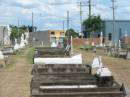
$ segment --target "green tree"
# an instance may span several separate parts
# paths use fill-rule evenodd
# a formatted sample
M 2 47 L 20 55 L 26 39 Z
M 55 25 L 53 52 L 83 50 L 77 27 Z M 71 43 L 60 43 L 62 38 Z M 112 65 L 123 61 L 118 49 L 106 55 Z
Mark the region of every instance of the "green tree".
M 14 40 L 20 38 L 22 34 L 24 31 L 25 30 L 21 28 L 16 26 L 11 26 L 11 32 L 10 39 L 12 42 L 13 43 L 16 41 Z
M 96 32 L 100 32 L 101 30 L 101 25 L 102 21 L 100 17 L 101 16 L 92 16 L 88 18 L 89 19 L 84 20 L 83 25 L 84 25 L 87 32 L 88 34 L 89 32 L 90 37 L 93 36 L 91 35 L 93 31 L 93 33 Z
M 79 35 L 74 29 L 70 28 L 71 29 L 67 30 L 65 35 L 67 38 L 69 34 L 69 39 L 72 35 L 73 38 L 79 37 Z

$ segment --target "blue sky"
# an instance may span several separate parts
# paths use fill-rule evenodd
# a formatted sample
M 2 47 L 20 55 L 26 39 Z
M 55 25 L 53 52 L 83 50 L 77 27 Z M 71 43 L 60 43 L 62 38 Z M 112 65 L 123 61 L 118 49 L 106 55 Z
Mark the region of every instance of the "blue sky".
M 80 30 L 79 11 L 79 7 L 77 6 L 77 2 L 82 1 L 87 3 L 87 0 L 0 0 L 0 24 L 11 24 L 16 25 L 18 24 L 18 20 L 20 21 L 20 25 L 31 25 L 31 13 L 34 12 L 34 24 L 39 30 L 54 29 L 62 29 L 62 22 L 65 21 L 65 26 L 66 24 L 66 13 L 68 9 L 70 12 L 70 16 L 71 20 L 70 23 L 70 27 L 73 28 L 78 31 Z M 112 15 L 111 4 L 112 6 L 111 0 L 92 0 L 93 3 L 97 5 L 92 8 L 92 13 L 96 15 L 101 15 L 101 18 L 104 19 L 112 19 Z M 116 19 L 120 19 L 121 20 L 125 19 L 126 20 L 130 20 L 130 0 L 116 0 L 117 9 L 116 10 Z M 83 17 L 84 19 L 88 17 L 88 7 L 86 6 L 84 7 L 83 8 Z M 63 5 L 54 5 L 58 3 L 58 2 L 62 3 L 66 3 Z

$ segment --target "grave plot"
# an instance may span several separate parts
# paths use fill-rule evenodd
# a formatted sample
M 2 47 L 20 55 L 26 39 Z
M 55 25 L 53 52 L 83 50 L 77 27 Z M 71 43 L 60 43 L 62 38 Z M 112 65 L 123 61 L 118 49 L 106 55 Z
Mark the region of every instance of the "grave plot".
M 125 95 L 124 91 L 121 86 L 114 81 L 111 77 L 105 77 L 107 78 L 96 76 L 98 75 L 92 75 L 91 73 L 91 69 L 89 66 L 85 65 L 68 65 L 59 64 L 61 65 L 56 64 L 52 65 L 44 65 L 39 67 L 37 64 L 37 67 L 33 68 L 33 76 L 30 87 L 31 87 L 31 97 L 63 97 L 75 97 L 73 96 L 80 97 L 125 97 Z M 108 84 L 111 82 L 113 84 Z M 84 69 L 84 70 L 82 69 L 83 67 Z M 109 78 L 111 80 L 108 80 Z M 67 68 L 66 70 L 64 69 Z M 72 69 L 73 67 L 73 71 Z M 105 80 L 106 78 L 107 80 Z M 82 70 L 79 70 L 80 69 Z
M 65 49 L 63 48 L 64 49 L 54 48 L 36 48 L 33 60 L 34 64 L 82 64 L 82 59 L 81 54 L 77 55 L 70 56 L 70 48 L 68 45 Z
M 130 49 L 128 48 L 123 49 L 116 47 L 117 48 L 110 47 L 106 47 L 106 48 L 105 50 L 106 54 L 119 58 L 130 59 Z
M 39 65 L 41 64 L 37 65 L 36 64 L 33 66 L 32 73 L 33 75 L 38 74 L 38 75 L 53 74 L 53 75 L 58 74 L 70 74 L 70 73 L 74 74 L 77 73 L 75 74 L 81 73 L 79 74 L 84 73 L 86 74 L 87 73 L 91 73 L 91 69 L 89 68 L 92 68 L 88 65 L 74 64 L 47 64 Z
M 44 62 L 40 64 L 34 64 L 32 70 L 32 78 L 30 86 L 31 97 L 125 97 L 126 95 L 125 89 L 124 85 L 120 85 L 116 82 L 111 74 L 111 73 L 107 68 L 103 68 L 101 64 L 101 62 L 99 62 L 99 65 L 97 65 L 98 61 L 101 59 L 96 59 L 92 62 L 95 63 L 96 61 L 96 65 L 100 68 L 98 68 L 96 73 L 94 74 L 91 73 L 92 70 L 95 65 L 95 64 L 91 65 L 88 65 L 82 64 L 82 61 L 79 65 L 77 62 L 78 58 L 76 56 L 75 63 L 71 63 L 72 60 L 69 60 L 67 63 L 65 58 L 63 61 L 61 56 L 59 60 L 55 60 L 61 62 L 59 63 L 55 63 L 54 59 L 53 61 L 51 60 L 55 58 L 54 57 L 49 60 L 46 61 L 51 61 L 51 64 L 47 63 L 48 64 L 44 63 L 46 59 L 44 59 Z M 46 53 L 47 53 L 47 48 L 45 53 L 44 51 L 43 54 Z M 51 53 L 50 53 L 49 57 L 53 54 Z
M 2 51 L 4 55 L 13 55 L 14 53 L 14 51 L 12 47 L 5 47 L 7 48 L 3 48 Z
M 47 57 L 45 58 L 52 57 L 50 58 L 55 57 L 68 57 L 70 55 L 70 51 L 68 47 L 68 49 L 66 48 L 50 48 L 48 47 L 44 48 L 40 47 L 36 47 L 35 49 L 35 53 L 34 58 L 39 57 Z

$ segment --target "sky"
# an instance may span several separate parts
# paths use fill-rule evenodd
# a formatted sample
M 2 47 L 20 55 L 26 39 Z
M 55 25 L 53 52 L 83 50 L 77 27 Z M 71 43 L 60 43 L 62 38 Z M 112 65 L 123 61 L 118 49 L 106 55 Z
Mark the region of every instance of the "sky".
M 65 29 L 67 24 L 66 23 L 67 11 L 71 12 L 70 13 L 70 28 L 74 28 L 76 31 L 80 31 L 80 16 L 79 12 L 80 10 L 78 4 L 80 1 L 87 5 L 87 1 L 89 0 L 0 0 L 0 25 L 8 25 L 6 24 L 18 25 L 18 21 L 19 21 L 19 25 L 31 25 L 32 23 L 32 11 L 34 14 L 34 24 L 37 28 L 38 30 L 42 30 L 55 29 L 53 30 L 59 29 L 63 29 L 63 20 L 65 23 Z M 111 6 L 112 8 L 112 4 L 111 0 L 91 0 L 94 6 L 92 6 L 92 14 L 95 15 L 100 15 L 102 20 L 111 20 L 112 18 L 112 11 Z M 116 3 L 116 19 L 119 20 L 130 20 L 130 0 L 116 0 L 115 5 Z M 84 6 L 82 7 L 83 15 L 83 19 L 86 19 L 88 16 L 88 6 Z

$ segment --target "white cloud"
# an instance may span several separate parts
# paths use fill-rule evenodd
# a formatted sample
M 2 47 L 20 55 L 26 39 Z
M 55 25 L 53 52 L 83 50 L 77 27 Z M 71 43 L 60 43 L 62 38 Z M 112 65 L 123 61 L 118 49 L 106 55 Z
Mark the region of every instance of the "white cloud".
M 130 12 L 130 6 L 126 6 L 128 7 L 125 7 L 125 10 L 128 12 Z
M 24 9 L 26 8 L 22 9 L 21 13 L 22 12 L 24 14 L 28 14 L 30 10 L 28 9 Z
M 31 22 L 31 13 L 34 12 L 35 25 L 36 24 L 37 24 L 39 29 L 41 27 L 43 28 L 43 26 L 40 26 L 38 25 L 44 25 L 44 28 L 63 28 L 61 27 L 63 26 L 55 23 L 57 21 L 61 21 L 65 20 L 66 21 L 67 14 L 67 10 L 71 11 L 70 12 L 70 18 L 73 19 L 73 23 L 72 21 L 69 22 L 76 26 L 75 28 L 78 29 L 80 29 L 80 27 L 76 27 L 80 25 L 79 22 L 79 6 L 76 5 L 78 5 L 77 2 L 82 1 L 86 2 L 86 0 L 9 0 L 2 0 L 0 3 L 1 4 L 0 9 L 0 15 L 1 13 L 0 19 L 5 23 L 17 24 L 17 20 L 20 19 L 21 19 L 22 23 L 25 24 L 30 24 Z M 98 15 L 96 14 L 100 14 L 103 20 L 104 19 L 112 19 L 112 9 L 110 8 L 111 6 L 111 0 L 98 0 L 94 1 L 94 0 L 92 1 L 97 5 L 92 7 L 92 13 Z M 118 7 L 116 11 L 116 19 L 130 19 L 130 8 L 129 3 L 130 5 L 130 0 L 117 0 L 117 3 Z M 83 14 L 84 19 L 87 18 L 88 12 L 88 6 L 84 6 L 83 9 L 85 11 Z M 54 5 L 57 4 L 64 4 L 65 2 L 65 5 Z M 54 21 L 53 23 L 51 22 Z
M 16 0 L 16 2 L 24 5 L 28 5 L 33 4 L 34 1 L 32 0 Z

